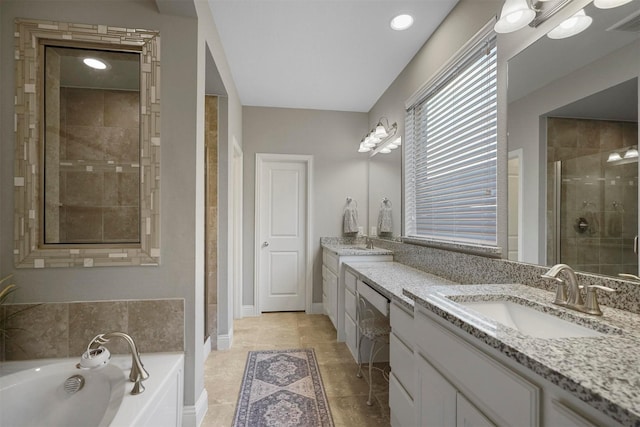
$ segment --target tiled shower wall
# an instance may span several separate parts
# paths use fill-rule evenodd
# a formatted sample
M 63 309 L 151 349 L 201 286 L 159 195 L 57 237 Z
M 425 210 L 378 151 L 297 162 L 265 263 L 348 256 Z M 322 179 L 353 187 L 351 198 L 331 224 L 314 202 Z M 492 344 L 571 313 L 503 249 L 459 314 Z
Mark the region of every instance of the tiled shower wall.
M 91 339 L 98 334 L 117 331 L 128 333 L 135 341 L 141 353 L 158 352 L 184 351 L 184 299 L 166 299 L 164 300 L 138 300 L 64 303 L 50 303 L 39 305 L 18 304 L 2 306 L 0 310 L 6 310 L 2 315 L 20 312 L 7 322 L 8 335 L 3 342 L 5 360 L 23 360 L 47 358 L 79 357 L 85 350 Z M 106 345 L 112 353 L 128 353 L 128 348 L 124 342 L 116 339 Z M 4 353 L 0 350 L 0 361 Z
M 47 219 L 51 220 L 58 216 L 59 228 L 52 222 L 46 224 L 47 234 L 47 243 L 57 243 L 53 236 L 58 235 L 59 242 L 78 243 L 105 242 L 140 242 L 139 205 L 140 194 L 139 135 L 139 91 L 133 91 L 69 88 L 60 88 L 59 171 L 59 187 L 55 191 L 47 186 L 47 197 L 60 197 L 55 201 L 47 201 L 48 209 L 53 210 L 59 205 L 57 215 L 48 214 Z
M 637 160 L 628 163 L 606 162 L 610 153 L 617 152 L 623 155 L 626 149 L 638 144 L 638 123 L 562 118 L 547 118 L 547 198 L 548 214 L 547 251 L 549 263 L 566 263 L 579 270 L 608 275 L 616 275 L 623 272 L 638 274 L 637 256 L 633 250 L 633 241 L 638 232 L 638 165 Z M 553 227 L 554 173 L 554 161 L 562 161 L 560 227 Z M 555 252 L 556 232 L 560 233 L 560 256 Z

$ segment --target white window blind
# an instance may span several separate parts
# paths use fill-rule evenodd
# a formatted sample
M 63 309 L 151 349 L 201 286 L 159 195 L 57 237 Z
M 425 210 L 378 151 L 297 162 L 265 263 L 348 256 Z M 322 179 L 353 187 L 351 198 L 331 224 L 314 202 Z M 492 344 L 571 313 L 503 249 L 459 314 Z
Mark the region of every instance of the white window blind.
M 475 46 L 428 88 L 424 96 L 407 110 L 405 129 L 407 143 L 405 149 L 405 194 L 406 234 L 411 237 L 493 245 L 497 244 L 496 219 L 496 151 L 497 147 L 496 108 L 496 52 L 495 35 L 493 33 Z

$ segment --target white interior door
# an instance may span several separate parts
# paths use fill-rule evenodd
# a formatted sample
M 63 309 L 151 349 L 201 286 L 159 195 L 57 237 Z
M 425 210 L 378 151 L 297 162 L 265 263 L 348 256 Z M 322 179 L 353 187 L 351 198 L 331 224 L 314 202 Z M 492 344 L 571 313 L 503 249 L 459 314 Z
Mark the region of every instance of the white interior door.
M 257 258 L 257 286 L 259 291 L 261 312 L 274 311 L 305 311 L 307 271 L 307 238 L 308 212 L 307 205 L 308 189 L 307 185 L 309 164 L 299 156 L 279 155 L 258 155 L 256 171 L 256 218 L 258 226 L 256 230 Z

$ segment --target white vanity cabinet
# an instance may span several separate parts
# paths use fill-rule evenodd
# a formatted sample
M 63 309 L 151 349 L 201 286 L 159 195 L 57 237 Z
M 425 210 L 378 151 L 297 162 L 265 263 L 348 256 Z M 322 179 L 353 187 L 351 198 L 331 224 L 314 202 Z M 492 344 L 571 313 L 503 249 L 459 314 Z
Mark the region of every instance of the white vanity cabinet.
M 393 260 L 393 255 L 368 254 L 364 249 L 361 254 L 355 255 L 339 255 L 332 251 L 325 248 L 323 250 L 323 264 L 322 268 L 323 286 L 323 311 L 331 320 L 337 331 L 337 340 L 342 342 L 347 340 L 347 328 L 355 328 L 355 311 L 351 319 L 354 323 L 350 326 L 345 319 L 346 303 L 346 296 L 345 262 L 380 262 L 385 261 L 389 262 Z M 351 295 L 355 297 L 355 283 L 354 281 Z
M 416 331 L 415 350 L 415 359 L 419 370 L 418 380 L 421 406 L 418 412 L 419 423 L 423 425 L 429 420 L 440 419 L 451 421 L 452 417 L 456 418 L 456 423 L 442 425 L 470 425 L 462 423 L 457 414 L 461 410 L 461 417 L 480 420 L 486 418 L 490 425 L 531 426 L 539 426 L 539 410 L 540 388 L 471 345 L 441 324 L 428 312 L 418 306 L 415 311 L 414 327 Z M 430 403 L 434 398 L 443 400 L 442 402 Z M 460 407 L 461 398 L 466 402 Z M 462 392 L 462 398 L 457 395 Z
M 356 275 L 350 270 L 346 268 L 344 275 L 344 302 L 345 306 L 344 311 L 344 323 L 345 341 L 353 357 L 357 360 L 357 347 L 358 343 L 357 324 L 357 299 L 356 295 L 357 279 Z
M 330 319 L 335 327 L 337 328 L 337 310 L 338 305 L 337 301 L 338 291 L 338 272 L 339 263 L 338 256 L 329 251 L 323 250 L 323 257 L 322 275 L 323 279 L 323 306 L 324 312 Z
M 585 427 L 598 425 L 619 426 L 615 421 L 561 388 L 543 378 L 420 306 L 414 308 L 414 333 L 415 393 L 413 397 L 416 421 L 413 425 L 426 426 L 476 426 L 480 427 L 489 426 L 577 426 Z M 393 425 L 410 426 L 409 422 L 394 424 L 394 416 L 407 410 L 407 406 L 393 396 L 397 391 L 390 387 L 390 403 Z M 397 374 L 394 370 L 394 344 L 392 341 L 392 373 Z
M 409 427 L 417 425 L 415 412 L 414 397 L 416 393 L 416 378 L 413 346 L 414 336 L 414 313 L 394 300 L 390 308 L 390 322 L 391 326 L 390 343 L 390 362 L 391 370 L 390 377 L 389 396 L 391 411 L 391 423 L 392 427 L 404 426 Z

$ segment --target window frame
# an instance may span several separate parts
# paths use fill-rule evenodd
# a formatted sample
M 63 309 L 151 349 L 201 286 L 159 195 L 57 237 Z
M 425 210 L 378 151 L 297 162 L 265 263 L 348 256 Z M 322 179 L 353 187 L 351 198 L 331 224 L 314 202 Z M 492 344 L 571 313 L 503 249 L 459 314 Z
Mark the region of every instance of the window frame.
M 499 257 L 503 254 L 499 244 L 501 240 L 501 229 L 500 225 L 501 211 L 501 196 L 502 186 L 499 180 L 502 167 L 501 162 L 504 150 L 501 146 L 501 111 L 500 102 L 502 89 L 500 83 L 501 69 L 501 63 L 498 58 L 497 45 L 497 36 L 493 29 L 493 20 L 488 23 L 473 37 L 430 79 L 406 101 L 405 105 L 407 112 L 405 126 L 404 166 L 404 204 L 404 233 L 403 241 L 408 243 L 439 247 L 470 252 L 477 252 L 494 257 Z M 495 119 L 495 128 L 492 142 L 495 146 L 495 184 L 494 188 L 495 206 L 494 216 L 495 226 L 492 240 L 471 240 L 457 238 L 453 235 L 445 237 L 439 236 L 423 235 L 416 233 L 415 214 L 415 174 L 410 163 L 414 154 L 412 151 L 413 121 L 412 113 L 414 108 L 424 102 L 435 93 L 450 82 L 459 70 L 470 66 L 469 60 L 476 55 L 489 41 L 495 50 L 495 70 L 496 76 L 494 85 L 495 95 L 495 107 L 493 111 Z

